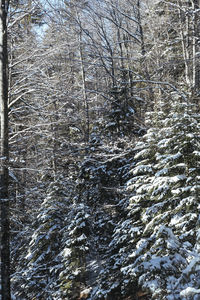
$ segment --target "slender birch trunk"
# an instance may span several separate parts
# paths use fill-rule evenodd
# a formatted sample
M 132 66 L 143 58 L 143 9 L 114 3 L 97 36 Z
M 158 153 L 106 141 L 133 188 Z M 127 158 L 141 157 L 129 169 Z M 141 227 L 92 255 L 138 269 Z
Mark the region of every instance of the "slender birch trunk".
M 9 209 L 8 184 L 9 177 L 8 170 L 9 155 L 8 142 L 8 62 L 7 39 L 7 15 L 9 3 L 9 0 L 0 0 L 0 120 L 0 127 L 1 125 L 0 134 L 0 197 L 1 219 L 1 283 L 2 287 L 1 292 L 2 300 L 11 300 L 10 287 L 10 232 Z
M 189 87 L 192 85 L 190 75 L 190 59 L 189 48 L 190 44 L 189 37 L 189 15 L 187 12 L 187 8 L 188 10 L 189 6 L 183 7 L 182 2 L 183 1 L 179 0 L 177 3 L 177 4 L 179 8 L 178 9 L 180 25 L 180 34 L 182 46 L 182 51 L 184 60 L 185 68 L 185 78 L 187 86 Z
M 200 86 L 200 71 L 199 58 L 197 58 L 197 53 L 199 56 L 199 44 L 198 46 L 199 41 L 198 22 L 199 22 L 198 17 L 199 4 L 199 0 L 194 0 L 192 1 L 193 17 L 193 27 L 192 31 L 193 39 L 193 84 L 194 92 L 198 94 L 199 94 Z
M 82 36 L 80 31 L 79 38 L 79 44 L 80 60 L 81 64 L 82 82 L 82 87 L 84 102 L 85 106 L 86 120 L 85 140 L 88 145 L 90 134 L 90 123 L 89 110 L 89 106 L 87 93 L 86 88 L 86 75 L 85 71 L 83 55 L 82 44 Z
M 146 51 L 145 47 L 144 36 L 142 24 L 141 17 L 141 1 L 139 0 L 137 0 L 137 16 L 138 26 L 138 30 L 140 34 L 140 38 L 141 44 L 140 43 L 141 50 L 141 54 L 142 58 L 141 62 L 142 66 L 140 66 L 144 68 L 144 76 L 146 80 L 150 80 L 150 75 L 147 66 L 145 59 L 146 61 Z M 152 87 L 149 87 L 149 93 L 150 103 L 149 105 L 151 109 L 153 109 L 154 97 L 154 93 Z

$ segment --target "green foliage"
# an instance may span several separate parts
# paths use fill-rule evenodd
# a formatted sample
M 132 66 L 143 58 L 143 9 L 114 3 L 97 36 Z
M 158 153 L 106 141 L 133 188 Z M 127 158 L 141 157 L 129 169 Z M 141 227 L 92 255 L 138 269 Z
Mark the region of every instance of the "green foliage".
M 183 283 L 182 272 L 186 272 L 191 259 L 191 255 L 196 256 L 192 251 L 196 240 L 198 229 L 199 176 L 199 125 L 199 115 L 195 113 L 194 107 L 188 103 L 171 100 L 170 105 L 170 110 L 165 114 L 163 102 L 157 107 L 157 112 L 153 114 L 152 123 L 158 126 L 149 130 L 142 140 L 136 147 L 139 152 L 134 156 L 138 162 L 132 171 L 133 177 L 128 183 L 128 188 L 132 191 L 133 195 L 130 199 L 129 223 L 123 222 L 120 227 L 121 237 L 116 240 L 117 232 L 115 234 L 115 245 L 121 241 L 125 241 L 124 251 L 120 246 L 119 253 L 123 252 L 127 254 L 119 260 L 119 254 L 117 258 L 125 280 L 125 290 L 127 294 L 128 286 L 137 282 L 143 289 L 151 292 L 153 299 L 179 299 Z M 131 224 L 128 234 L 126 224 Z
M 35 230 L 33 232 L 24 262 L 24 269 L 23 276 L 21 279 L 23 283 L 18 290 L 17 297 L 24 297 L 27 299 L 32 299 L 33 297 L 40 298 L 41 296 L 47 299 L 54 299 L 50 296 L 56 287 L 58 278 L 57 270 L 59 267 L 59 262 L 58 255 L 60 251 L 61 243 L 61 230 L 63 227 L 64 216 L 68 206 L 68 196 L 63 186 L 64 179 L 60 177 L 49 185 L 47 192 L 47 196 L 44 200 L 40 208 L 36 219 L 34 225 Z M 13 276 L 13 281 L 19 280 L 17 272 L 14 278 Z
M 200 229 L 199 206 L 199 163 L 200 157 L 198 108 L 190 104 L 195 100 L 181 98 L 175 93 L 171 93 L 172 85 L 188 91 L 193 71 L 194 56 L 193 40 L 193 12 L 186 4 L 181 11 L 183 18 L 179 20 L 178 4 L 174 5 L 171 1 L 112 1 L 54 1 L 47 8 L 53 9 L 44 16 L 49 19 L 49 26 L 40 40 L 33 29 L 43 21 L 42 8 L 29 1 L 13 1 L 11 17 L 12 29 L 10 36 L 11 91 L 10 96 L 11 133 L 11 165 L 19 176 L 18 197 L 25 195 L 21 206 L 13 201 L 14 231 L 20 231 L 13 241 L 14 256 L 13 261 L 13 289 L 17 299 L 31 300 L 36 299 L 55 300 L 62 299 L 77 300 L 85 289 L 90 291 L 86 297 L 91 300 L 136 299 L 141 289 L 153 299 L 179 300 L 181 295 L 186 298 L 188 293 L 189 300 L 196 300 L 199 286 L 199 250 Z M 25 208 L 31 219 L 23 223 L 29 226 L 18 226 L 18 205 L 21 214 Z M 143 115 L 150 108 L 155 110 L 147 115 L 144 124 Z M 183 57 L 184 41 L 187 48 L 187 58 Z M 189 80 L 184 76 L 188 65 Z M 11 188 L 14 196 L 15 182 Z M 15 11 L 19 22 L 15 22 Z M 89 130 L 88 140 L 86 129 L 87 125 Z M 84 70 L 82 75 L 80 61 Z M 80 58 L 80 47 L 83 53 Z M 19 252 L 19 258 L 14 260 Z
M 77 299 L 81 290 L 86 284 L 86 268 L 87 256 L 89 249 L 89 244 L 90 224 L 89 220 L 90 216 L 89 212 L 89 208 L 83 204 L 74 204 L 67 215 L 65 221 L 66 225 L 63 229 L 63 239 L 62 241 L 63 249 L 60 254 L 60 258 L 63 266 L 61 271 L 59 275 L 59 294 L 62 298 L 67 299 Z

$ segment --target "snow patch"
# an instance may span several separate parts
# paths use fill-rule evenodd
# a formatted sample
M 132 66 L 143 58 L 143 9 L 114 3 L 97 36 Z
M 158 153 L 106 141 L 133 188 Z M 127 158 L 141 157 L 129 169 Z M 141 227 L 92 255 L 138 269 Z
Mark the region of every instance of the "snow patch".
M 185 289 L 180 292 L 180 296 L 184 297 L 193 296 L 197 294 L 200 294 L 200 289 L 196 289 L 191 287 L 189 287 Z

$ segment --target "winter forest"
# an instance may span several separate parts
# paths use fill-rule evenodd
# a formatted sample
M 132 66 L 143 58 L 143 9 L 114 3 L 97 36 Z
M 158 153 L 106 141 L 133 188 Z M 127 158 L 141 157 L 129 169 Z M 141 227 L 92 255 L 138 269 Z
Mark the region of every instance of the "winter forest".
M 172 300 L 200 300 L 200 93 L 200 0 L 0 0 L 0 207 L 1 211 L 0 224 L 1 253 L 0 288 L 1 300 Z

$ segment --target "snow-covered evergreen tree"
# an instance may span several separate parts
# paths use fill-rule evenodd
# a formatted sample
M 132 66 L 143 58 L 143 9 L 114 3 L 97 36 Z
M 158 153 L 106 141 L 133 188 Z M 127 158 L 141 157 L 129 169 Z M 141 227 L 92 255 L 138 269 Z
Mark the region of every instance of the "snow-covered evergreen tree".
M 120 269 L 120 264 L 117 260 L 118 252 L 124 241 L 120 237 L 118 229 L 123 220 L 126 220 L 127 214 L 128 198 L 126 197 L 125 188 L 126 181 L 130 178 L 130 166 L 133 165 L 133 154 L 134 150 L 131 143 L 125 145 L 125 140 L 118 140 L 113 149 L 109 147 L 109 152 L 105 155 L 103 163 L 101 166 L 103 172 L 101 178 L 102 188 L 104 192 L 96 205 L 96 210 L 93 233 L 93 239 L 97 245 L 98 255 L 98 267 L 95 278 L 93 281 L 93 288 L 89 299 L 95 300 L 96 299 L 106 299 L 110 300 L 115 299 L 122 299 L 121 290 L 121 283 L 122 281 Z M 121 252 L 119 260 L 120 261 L 124 258 Z M 127 224 L 127 234 L 129 229 Z M 116 235 L 112 238 L 115 231 Z
M 134 282 L 145 291 L 150 292 L 153 299 L 180 299 L 180 293 L 184 281 L 188 283 L 187 272 L 193 254 L 199 226 L 198 221 L 199 177 L 198 178 L 199 166 L 200 131 L 199 116 L 195 111 L 195 107 L 181 99 L 175 99 L 174 94 L 172 100 L 167 103 L 160 102 L 151 120 L 152 127 L 137 146 L 139 150 L 135 157 L 138 162 L 132 171 L 133 177 L 129 182 L 129 187 L 134 193 L 130 200 L 130 215 L 132 222 L 129 231 L 130 240 L 124 250 L 128 258 L 123 259 L 121 271 L 124 275 L 124 285 L 128 287 L 130 282 Z M 127 239 L 125 223 L 121 225 L 121 239 Z M 181 275 L 184 270 L 186 277 Z
M 87 277 L 86 272 L 87 258 L 87 254 L 89 250 L 89 239 L 90 229 L 89 218 L 90 216 L 88 207 L 82 203 L 80 204 L 74 203 L 66 217 L 65 221 L 66 225 L 63 229 L 63 238 L 62 242 L 63 244 L 63 248 L 59 256 L 62 264 L 62 270 L 59 275 L 59 291 L 55 295 L 55 299 L 59 299 L 57 297 L 61 296 L 61 299 L 78 299 L 80 292 L 86 288 L 86 281 Z
M 58 288 L 57 285 L 60 267 L 59 254 L 61 247 L 61 230 L 63 227 L 63 221 L 69 205 L 69 197 L 70 191 L 66 191 L 64 178 L 60 177 L 54 180 L 49 186 L 46 197 L 43 202 L 40 208 L 34 225 L 35 229 L 33 232 L 29 245 L 28 251 L 24 261 L 23 282 L 20 288 L 18 286 L 18 294 L 15 296 L 21 299 L 53 299 L 52 292 Z M 14 276 L 13 280 L 15 280 Z

